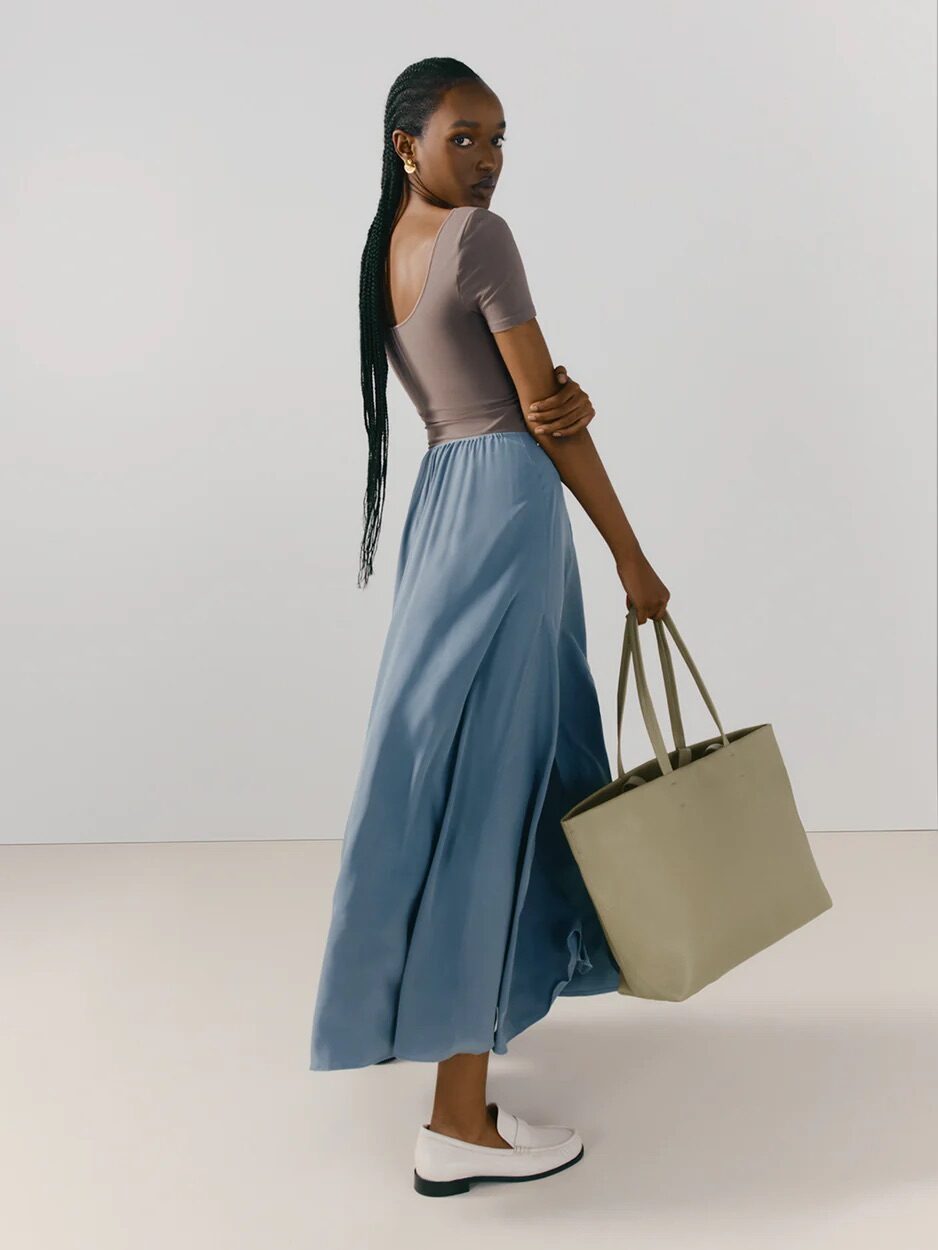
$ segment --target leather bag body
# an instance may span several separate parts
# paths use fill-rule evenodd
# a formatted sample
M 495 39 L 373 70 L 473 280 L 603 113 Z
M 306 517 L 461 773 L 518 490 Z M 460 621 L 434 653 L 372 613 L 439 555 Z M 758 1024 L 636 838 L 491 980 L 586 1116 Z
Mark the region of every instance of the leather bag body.
M 656 1000 L 683 1001 L 744 961 L 831 908 L 833 902 L 821 878 L 795 803 L 789 779 L 771 723 L 763 723 L 725 733 L 702 679 L 668 612 L 654 623 L 675 748 L 667 752 L 647 686 L 634 606 L 626 617 L 619 676 L 617 708 L 617 777 L 578 803 L 560 821 L 621 972 L 618 993 Z M 686 745 L 665 626 L 685 660 L 720 733 L 713 737 Z M 630 659 L 634 665 L 641 712 L 656 756 L 626 774 L 621 759 L 621 730 Z

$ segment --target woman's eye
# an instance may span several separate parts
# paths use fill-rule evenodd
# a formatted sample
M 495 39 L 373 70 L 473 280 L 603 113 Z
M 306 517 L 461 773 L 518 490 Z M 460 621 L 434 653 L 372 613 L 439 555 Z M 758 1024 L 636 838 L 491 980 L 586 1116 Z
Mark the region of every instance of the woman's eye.
M 458 135 L 453 137 L 453 142 L 458 146 L 464 146 L 458 140 L 465 139 L 471 143 L 472 141 L 470 136 L 466 135 Z M 499 148 L 503 145 L 506 136 L 502 135 L 494 136 L 498 143 Z

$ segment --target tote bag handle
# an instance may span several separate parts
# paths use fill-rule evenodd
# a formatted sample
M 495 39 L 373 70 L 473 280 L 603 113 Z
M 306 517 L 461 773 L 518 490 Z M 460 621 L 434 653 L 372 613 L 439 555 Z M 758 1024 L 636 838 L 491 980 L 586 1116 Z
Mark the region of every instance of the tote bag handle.
M 663 774 L 673 771 L 657 719 L 646 679 L 638 633 L 637 612 L 634 606 L 627 611 L 620 664 L 617 701 L 617 767 L 619 780 L 624 777 L 621 753 L 621 733 L 629 664 L 634 656 L 636 683 L 644 723 Z M 685 742 L 680 712 L 679 698 L 664 627 L 670 632 L 694 679 L 700 693 L 717 726 L 724 745 L 730 745 L 715 707 L 696 666 L 667 609 L 662 621 L 654 621 L 673 734 L 679 758 L 678 766 L 686 762 L 690 754 Z
M 663 675 L 673 739 L 677 750 L 677 768 L 692 761 L 692 751 L 686 744 L 673 666 L 664 625 L 656 620 L 654 624 L 660 663 Z M 719 721 L 714 712 L 714 716 L 719 727 Z

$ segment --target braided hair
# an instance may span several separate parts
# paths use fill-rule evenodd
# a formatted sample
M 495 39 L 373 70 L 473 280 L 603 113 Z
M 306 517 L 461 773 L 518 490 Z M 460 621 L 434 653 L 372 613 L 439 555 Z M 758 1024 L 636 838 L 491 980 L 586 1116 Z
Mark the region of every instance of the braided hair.
M 359 298 L 361 382 L 368 447 L 367 486 L 363 503 L 364 531 L 361 546 L 358 586 L 364 588 L 373 570 L 373 558 L 380 529 L 385 490 L 388 438 L 386 390 L 388 368 L 386 341 L 391 322 L 386 295 L 386 269 L 390 237 L 403 191 L 404 170 L 390 137 L 396 128 L 419 137 L 445 91 L 462 82 L 481 82 L 480 77 L 465 64 L 452 58 L 436 57 L 420 60 L 405 68 L 390 87 L 385 108 L 380 199 L 361 257 Z

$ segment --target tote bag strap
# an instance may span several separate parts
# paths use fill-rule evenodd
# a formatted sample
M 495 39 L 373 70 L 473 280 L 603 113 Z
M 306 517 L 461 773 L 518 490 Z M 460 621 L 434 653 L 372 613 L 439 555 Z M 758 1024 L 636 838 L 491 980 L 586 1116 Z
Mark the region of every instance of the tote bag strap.
M 664 628 L 667 627 L 692 675 L 700 693 L 717 726 L 724 745 L 730 745 L 712 699 L 706 688 L 698 669 L 674 623 L 666 609 L 663 622 L 654 621 L 666 653 L 668 649 Z M 639 646 L 637 616 L 634 636 L 635 646 Z M 676 706 L 678 702 L 676 686 L 673 691 Z M 674 683 L 673 669 L 670 669 L 671 682 Z
M 692 757 L 690 749 L 686 744 L 672 661 L 662 622 L 656 619 L 654 623 L 660 663 L 663 675 L 673 740 L 678 753 L 677 768 L 690 762 Z M 618 700 L 618 722 L 621 723 L 624 697 L 624 684 L 621 679 Z
M 629 609 L 626 619 L 620 665 L 617 704 L 617 766 L 619 780 L 624 776 L 621 754 L 621 733 L 629 664 L 634 655 L 636 682 L 643 719 L 658 762 L 663 774 L 672 770 L 647 683 L 642 657 L 636 611 L 634 607 Z M 669 613 L 665 611 L 663 622 L 655 621 L 663 676 L 680 765 L 689 754 L 684 741 L 678 694 L 663 625 L 667 627 L 692 674 L 699 691 L 718 728 L 724 745 L 730 745 L 715 707 L 695 664 Z
M 692 756 L 690 748 L 686 744 L 672 661 L 663 623 L 656 619 L 654 623 L 660 663 L 663 675 L 673 740 L 678 753 L 677 768 L 691 761 Z

